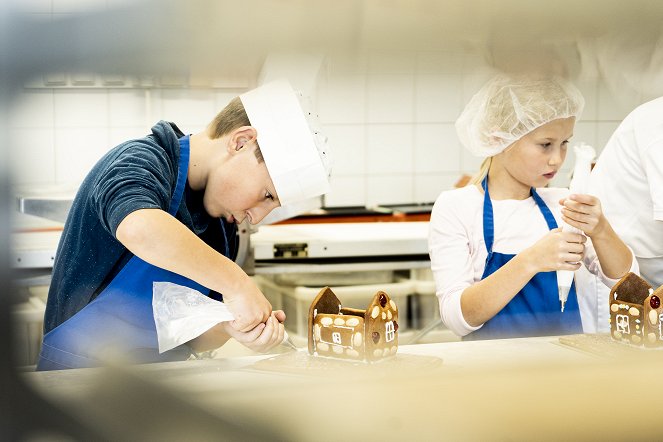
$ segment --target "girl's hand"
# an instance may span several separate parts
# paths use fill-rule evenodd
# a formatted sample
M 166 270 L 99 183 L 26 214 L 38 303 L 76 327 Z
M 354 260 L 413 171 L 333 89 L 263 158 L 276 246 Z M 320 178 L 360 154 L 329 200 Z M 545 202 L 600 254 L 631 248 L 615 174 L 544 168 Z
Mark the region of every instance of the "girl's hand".
M 571 226 L 579 229 L 584 232 L 587 236 L 592 237 L 600 235 L 606 229 L 607 221 L 602 212 L 602 208 L 599 199 L 593 196 L 582 194 L 571 194 L 568 198 L 560 200 L 560 203 L 563 207 L 561 211 L 563 221 Z
M 521 253 L 531 267 L 533 274 L 541 272 L 564 270 L 570 270 L 575 271 L 581 266 L 580 262 L 583 257 L 585 249 L 584 243 L 588 239 L 582 234 L 567 232 L 563 232 L 560 227 L 549 232 L 532 246 L 522 252 Z

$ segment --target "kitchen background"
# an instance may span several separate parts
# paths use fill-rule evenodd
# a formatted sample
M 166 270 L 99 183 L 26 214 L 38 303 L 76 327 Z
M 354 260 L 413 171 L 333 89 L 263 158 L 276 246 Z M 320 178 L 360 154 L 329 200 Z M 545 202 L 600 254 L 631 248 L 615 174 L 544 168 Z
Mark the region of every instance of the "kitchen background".
M 28 0 L 12 2 L 39 25 L 57 23 L 72 32 L 60 34 L 61 45 L 50 47 L 42 40 L 39 56 L 24 62 L 36 64 L 40 75 L 26 75 L 4 122 L 7 131 L 14 196 L 52 201 L 64 195 L 66 205 L 83 178 L 103 153 L 125 140 L 146 135 L 154 123 L 161 119 L 175 122 L 184 132 L 197 133 L 235 96 L 265 81 L 284 76 L 309 96 L 332 146 L 333 167 L 330 192 L 321 203 L 327 207 L 428 204 L 466 175 L 473 175 L 481 162 L 461 148 L 453 123 L 474 92 L 497 70 L 537 69 L 569 75 L 583 92 L 587 104 L 571 144 L 585 141 L 600 151 L 621 120 L 637 105 L 663 93 L 661 20 L 663 3 L 637 0 L 637 7 L 587 0 L 581 3 L 564 0 L 554 3 L 520 0 L 341 0 L 334 2 L 307 0 L 255 0 L 240 3 L 211 0 L 159 1 L 159 9 L 175 8 L 162 27 L 141 27 L 155 18 L 154 4 L 113 0 Z M 353 239 L 336 258 L 363 256 L 366 262 L 356 263 L 344 273 L 320 273 L 309 285 L 356 284 L 356 309 L 364 306 L 362 283 L 394 281 L 390 294 L 399 293 L 403 316 L 414 329 L 430 324 L 437 315 L 435 292 L 427 261 L 426 226 L 407 226 L 406 253 L 425 258 L 391 265 L 369 263 L 377 254 L 396 254 L 397 223 L 382 223 L 368 235 L 346 235 Z M 25 360 L 33 360 L 38 348 L 44 302 L 63 218 L 48 220 L 12 211 L 12 258 L 24 296 L 21 306 L 27 339 Z M 277 307 L 292 297 L 303 279 L 283 279 L 284 269 L 262 269 L 263 289 Z M 304 237 L 326 244 L 336 244 L 339 229 L 334 225 L 333 234 L 308 227 Z M 273 249 L 268 225 L 250 233 L 252 245 Z M 552 185 L 567 186 L 574 158 L 571 154 Z M 100 28 L 100 46 L 80 38 L 91 25 Z M 120 19 L 113 20 L 118 5 L 133 8 Z M 134 50 L 135 40 L 141 38 L 148 49 Z M 103 22 L 90 15 L 103 10 Z M 93 64 L 86 59 L 103 53 Z M 251 259 L 242 265 L 252 269 Z
M 454 121 L 470 97 L 489 76 L 495 64 L 495 54 L 481 43 L 459 39 L 445 44 L 420 45 L 418 50 L 405 49 L 366 48 L 352 54 L 326 54 L 309 78 L 304 79 L 311 97 L 333 149 L 332 190 L 325 199 L 325 206 L 363 206 L 433 202 L 440 191 L 451 188 L 463 174 L 474 174 L 482 160 L 470 155 L 461 147 L 454 129 Z M 10 113 L 9 128 L 19 148 L 10 152 L 14 186 L 17 192 L 37 192 L 56 189 L 73 192 L 93 164 L 110 148 L 127 139 L 145 135 L 153 123 L 161 119 L 176 122 L 184 132 L 194 133 L 201 130 L 230 99 L 255 84 L 258 77 L 235 75 L 198 85 L 189 75 L 129 77 L 118 75 L 99 76 L 92 72 L 55 72 L 27 80 Z M 653 97 L 654 91 L 620 92 L 605 79 L 600 69 L 581 69 L 575 71 L 576 83 L 584 94 L 587 104 L 572 141 L 589 143 L 600 151 L 622 118 L 637 105 Z M 57 20 L 76 13 L 113 6 L 123 2 L 99 0 L 28 0 L 19 5 L 37 20 Z M 554 184 L 567 185 L 574 158 L 570 155 Z M 577 56 L 577 46 L 572 45 L 574 60 Z M 299 86 L 296 74 L 292 81 Z

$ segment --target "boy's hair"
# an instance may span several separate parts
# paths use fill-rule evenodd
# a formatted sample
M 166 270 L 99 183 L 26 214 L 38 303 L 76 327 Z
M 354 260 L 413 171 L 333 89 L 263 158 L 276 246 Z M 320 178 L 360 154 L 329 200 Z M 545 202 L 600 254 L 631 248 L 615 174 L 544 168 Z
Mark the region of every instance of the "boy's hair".
M 243 126 L 252 126 L 244 107 L 239 97 L 235 97 L 219 112 L 207 127 L 208 136 L 212 139 L 217 139 Z M 256 146 L 255 155 L 259 163 L 264 161 L 260 148 L 256 139 Z

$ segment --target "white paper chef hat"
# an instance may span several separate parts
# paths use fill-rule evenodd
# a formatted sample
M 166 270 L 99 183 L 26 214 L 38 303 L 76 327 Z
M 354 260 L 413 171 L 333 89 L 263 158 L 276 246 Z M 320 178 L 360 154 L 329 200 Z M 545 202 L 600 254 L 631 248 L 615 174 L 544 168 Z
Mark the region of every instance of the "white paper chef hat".
M 559 77 L 540 77 L 525 75 L 508 76 L 500 74 L 488 81 L 471 99 L 455 123 L 456 131 L 461 142 L 473 155 L 481 157 L 491 157 L 501 152 L 507 147 L 528 133 L 553 120 L 571 117 L 579 118 L 584 106 L 584 99 L 581 93 L 573 84 Z
M 315 117 L 311 112 L 303 110 L 300 98 L 287 81 L 280 80 L 267 83 L 240 96 L 251 125 L 257 129 L 257 139 L 266 165 L 282 207 L 291 204 L 327 193 L 329 189 L 330 156 L 326 139 L 316 126 Z

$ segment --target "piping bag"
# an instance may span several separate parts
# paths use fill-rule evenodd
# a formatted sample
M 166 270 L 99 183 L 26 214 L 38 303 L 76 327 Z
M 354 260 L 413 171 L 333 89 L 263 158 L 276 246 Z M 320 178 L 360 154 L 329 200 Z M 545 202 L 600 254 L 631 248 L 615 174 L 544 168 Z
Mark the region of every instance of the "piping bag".
M 225 304 L 208 297 L 198 291 L 188 287 L 166 282 L 153 282 L 153 299 L 152 304 L 160 354 L 187 342 L 199 336 L 220 322 L 233 321 L 234 316 Z M 282 344 L 298 350 L 285 332 Z
M 592 146 L 582 143 L 579 145 L 574 146 L 575 158 L 575 162 L 573 176 L 569 186 L 570 194 L 586 194 L 588 191 L 591 168 L 591 164 L 596 156 L 595 150 Z M 561 308 L 562 313 L 574 278 L 574 272 L 567 270 L 557 270 L 557 276 L 559 297 Z M 582 231 L 563 222 L 562 231 L 565 232 L 582 233 Z

